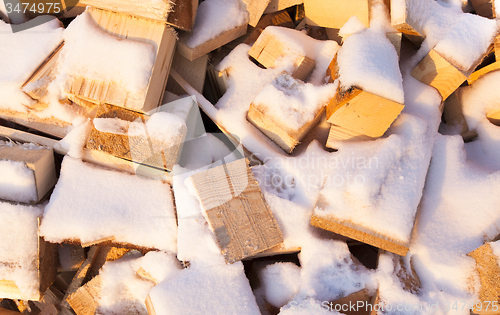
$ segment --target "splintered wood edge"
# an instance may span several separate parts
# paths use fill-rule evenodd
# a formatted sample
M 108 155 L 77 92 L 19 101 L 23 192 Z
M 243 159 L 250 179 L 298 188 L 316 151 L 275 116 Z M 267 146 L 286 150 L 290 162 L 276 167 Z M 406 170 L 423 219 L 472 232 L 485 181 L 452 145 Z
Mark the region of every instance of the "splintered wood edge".
M 409 249 L 409 242 L 404 244 L 399 243 L 382 236 L 377 236 L 361 231 L 362 227 L 358 228 L 355 224 L 351 227 L 333 221 L 318 217 L 313 214 L 311 218 L 311 225 L 348 237 L 359 241 L 385 250 L 401 256 L 406 256 Z
M 479 297 L 480 301 L 500 301 L 500 267 L 497 256 L 493 252 L 489 242 L 481 246 L 466 255 L 475 260 L 476 264 L 475 272 L 479 275 L 481 286 L 479 293 Z M 498 314 L 498 311 L 496 312 L 487 311 L 474 309 L 474 311 L 470 314 Z M 491 292 L 495 290 L 497 292 Z
M 102 282 L 101 277 L 97 276 L 91 280 L 81 287 L 75 292 L 68 296 L 68 302 L 71 307 L 76 313 L 78 315 L 94 315 L 98 307 L 98 301 L 99 297 L 102 287 Z

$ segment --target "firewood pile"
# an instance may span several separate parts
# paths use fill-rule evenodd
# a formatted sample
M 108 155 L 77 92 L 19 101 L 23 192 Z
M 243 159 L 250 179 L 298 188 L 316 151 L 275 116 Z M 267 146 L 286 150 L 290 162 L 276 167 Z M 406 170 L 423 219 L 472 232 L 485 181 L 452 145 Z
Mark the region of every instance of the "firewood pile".
M 59 2 L 0 0 L 0 279 L 0 314 L 48 315 L 133 314 L 390 314 L 500 314 L 500 65 L 500 0 L 88 0 Z

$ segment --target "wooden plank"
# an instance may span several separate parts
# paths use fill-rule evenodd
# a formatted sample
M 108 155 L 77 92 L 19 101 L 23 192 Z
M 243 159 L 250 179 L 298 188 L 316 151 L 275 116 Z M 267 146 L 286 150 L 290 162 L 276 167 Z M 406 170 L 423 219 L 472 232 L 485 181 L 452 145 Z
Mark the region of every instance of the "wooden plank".
M 494 48 L 495 60 L 498 61 L 500 60 L 500 35 L 497 35 L 494 40 Z
M 437 90 L 445 101 L 467 78 L 463 73 L 433 50 L 431 50 L 413 70 L 411 73 L 412 76 L 423 83 L 431 86 L 437 89 Z
M 189 60 L 193 61 L 194 60 L 224 45 L 246 34 L 247 30 L 247 24 L 243 24 L 230 30 L 228 30 L 219 34 L 214 38 L 207 41 L 195 47 L 189 47 L 186 45 L 186 41 L 189 35 L 183 37 L 179 40 L 177 49 L 179 53 Z
M 0 160 L 14 161 L 24 163 L 27 168 L 31 169 L 34 175 L 36 188 L 36 198 L 28 202 L 37 203 L 54 187 L 57 180 L 55 167 L 54 156 L 52 148 L 27 149 L 20 145 L 16 145 L 11 147 L 5 146 L 0 146 Z M 12 201 L 23 202 L 21 200 L 8 199 Z
M 494 124 L 495 125 L 500 126 L 500 110 L 494 110 L 487 113 L 486 116 L 490 122 Z
M 365 135 L 334 124 L 333 123 L 330 127 L 329 135 L 327 140 L 326 147 L 334 149 L 338 149 L 338 141 L 364 141 L 373 140 L 374 138 Z
M 185 126 L 178 132 L 182 135 L 175 140 L 175 144 L 165 149 L 159 141 L 147 135 L 146 123 L 150 116 L 120 107 L 107 104 L 102 104 L 98 110 L 95 119 L 118 119 L 125 122 L 130 122 L 143 123 L 145 134 L 131 137 L 127 135 L 127 130 L 124 135 L 98 131 L 93 124 L 93 126 L 89 136 L 85 144 L 84 149 L 92 152 L 99 152 L 133 162 L 146 165 L 160 169 L 164 169 L 170 172 L 179 159 L 184 139 L 187 131 Z M 160 151 L 155 148 L 157 144 L 163 149 Z
M 402 37 L 402 33 L 400 32 L 390 32 L 386 34 L 387 37 L 390 41 L 393 46 L 394 46 L 399 58 L 400 58 L 401 51 Z
M 191 178 L 207 217 L 211 228 L 215 236 L 227 263 L 232 263 L 274 247 L 284 242 L 278 225 L 262 195 L 258 184 L 248 166 L 248 160 L 242 159 L 195 174 Z
M 476 14 L 490 19 L 494 18 L 493 5 L 493 0 L 470 0 L 470 2 L 476 13 Z
M 254 27 L 258 24 L 260 19 L 268 5 L 270 1 L 271 0 L 242 0 L 242 2 L 246 5 L 246 9 L 249 13 L 249 20 L 248 24 Z
M 489 242 L 466 255 L 475 259 L 476 265 L 476 272 L 478 275 L 480 280 L 479 299 L 479 303 L 475 304 L 471 314 L 499 314 L 500 310 L 497 308 L 493 312 L 493 304 L 500 305 L 500 273 L 499 258 L 493 252 Z M 481 305 L 481 309 L 476 306 Z M 489 309 L 485 307 L 489 305 Z
M 71 294 L 68 298 L 68 302 L 77 315 L 94 315 L 98 307 L 98 301 L 102 287 L 102 282 L 99 276 L 97 276 L 78 289 L 77 291 Z
M 154 2 L 150 1 L 125 1 L 125 2 L 118 0 L 81 0 L 80 4 L 87 6 L 87 5 L 98 8 L 121 13 L 154 20 L 164 23 L 167 21 L 169 15 L 173 8 L 173 2 L 163 0 Z
M 174 2 L 173 11 L 169 14 L 167 19 L 167 23 L 175 27 L 185 31 L 190 31 L 193 29 L 198 6 L 198 0 L 178 0 Z
M 62 42 L 49 56 L 35 71 L 21 87 L 23 91 L 31 97 L 36 100 L 40 100 L 47 92 L 47 88 L 50 83 L 54 80 L 57 74 L 56 69 L 57 63 L 59 56 L 64 44 Z
M 372 0 L 334 0 L 330 1 L 314 0 L 304 0 L 305 12 L 308 25 L 316 26 L 320 26 L 328 28 L 335 28 L 340 29 L 353 15 L 357 16 L 364 25 L 368 27 L 370 19 L 370 11 Z
M 397 11 L 402 8 L 401 5 L 390 5 L 391 9 L 391 24 L 397 31 L 402 33 L 406 37 L 417 46 L 420 46 L 425 38 L 410 25 L 408 20 L 407 13 L 408 9 L 407 7 L 407 3 L 405 0 L 403 11 Z M 395 0 L 390 0 L 391 2 Z M 396 0 L 398 2 L 401 0 Z
M 283 10 L 296 5 L 302 4 L 305 0 L 271 0 L 268 5 L 264 12 L 264 14 L 268 14 Z
M 55 118 L 44 118 L 42 119 L 36 116 L 36 115 L 33 111 L 29 111 L 26 113 L 16 112 L 8 110 L 0 110 L 0 119 L 12 122 L 38 131 L 52 136 L 56 138 L 64 138 L 70 130 L 71 124 Z
M 305 82 L 306 80 L 313 71 L 315 67 L 315 60 L 311 59 L 310 58 L 306 56 L 300 63 L 294 71 L 293 70 L 292 77 L 293 77 L 300 80 Z
M 176 51 L 172 64 L 172 69 L 175 69 L 189 84 L 195 88 L 198 92 L 203 93 L 203 89 L 205 81 L 206 72 L 208 60 L 208 55 L 204 55 L 192 61 L 189 60 Z M 185 93 L 183 89 L 177 84 L 173 78 L 169 78 L 167 83 L 166 90 L 178 95 L 181 95 Z
M 340 223 L 336 222 L 334 218 L 326 219 L 316 216 L 313 212 L 311 219 L 311 225 L 339 234 L 388 251 L 405 257 L 409 249 L 409 242 L 403 243 L 397 241 L 380 234 L 375 231 L 367 231 L 367 229 L 348 222 L 344 222 Z
M 90 7 L 88 11 L 91 16 L 98 25 L 105 31 L 122 39 L 127 38 L 146 43 L 152 44 L 156 49 L 156 57 L 147 91 L 144 99 L 129 99 L 121 87 L 114 83 L 90 80 L 83 78 L 75 78 L 69 82 L 65 88 L 66 92 L 84 99 L 93 100 L 136 109 L 146 112 L 150 111 L 160 105 L 165 88 L 173 56 L 175 49 L 176 39 L 174 31 L 164 23 L 152 20 Z
M 480 69 L 476 71 L 469 75 L 467 79 L 469 85 L 473 84 L 476 81 L 483 76 L 493 71 L 495 71 L 500 69 L 500 61 L 497 61 Z
M 255 29 L 245 41 L 246 44 L 251 45 L 256 41 L 264 29 L 268 26 L 279 26 L 291 28 L 295 28 L 295 25 L 293 21 L 287 11 L 284 10 L 268 14 L 265 14 L 255 26 Z
M 381 137 L 399 115 L 403 109 L 404 105 L 384 98 L 380 96 L 364 91 L 355 87 L 351 87 L 348 91 L 342 91 L 340 84 L 335 98 L 330 101 L 326 109 L 327 119 L 330 123 L 362 135 L 374 138 Z

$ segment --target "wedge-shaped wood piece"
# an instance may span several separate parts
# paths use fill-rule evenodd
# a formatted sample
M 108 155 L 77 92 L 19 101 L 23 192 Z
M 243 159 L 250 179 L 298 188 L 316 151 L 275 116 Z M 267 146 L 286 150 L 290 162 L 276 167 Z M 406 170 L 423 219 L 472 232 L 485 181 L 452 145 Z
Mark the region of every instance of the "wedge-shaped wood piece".
M 499 61 L 500 59 L 500 35 L 497 35 L 495 38 L 494 42 L 494 46 L 495 60 Z
M 306 56 L 299 54 L 293 52 L 293 48 L 287 46 L 287 44 L 269 32 L 263 31 L 257 40 L 251 48 L 248 55 L 253 58 L 263 66 L 266 68 L 274 68 L 278 65 L 277 61 L 286 56 L 290 56 L 292 51 L 295 57 L 294 64 L 295 64 L 294 77 L 305 80 L 313 70 L 315 65 L 314 61 Z
M 321 100 L 311 98 L 322 91 L 316 90 L 314 86 L 295 79 L 286 73 L 282 73 L 272 82 L 264 87 L 261 92 L 257 95 L 251 105 L 246 118 L 261 131 L 288 153 L 292 151 L 317 123 L 322 116 L 324 110 L 324 106 L 329 99 L 324 99 L 324 103 L 320 103 Z M 298 116 L 293 114 L 298 112 L 302 114 Z M 277 112 L 275 108 L 281 109 Z
M 479 302 L 475 304 L 471 314 L 499 314 L 500 310 L 498 306 L 500 303 L 500 274 L 499 257 L 494 254 L 490 243 L 487 243 L 466 255 L 473 258 L 476 260 L 476 271 L 480 279 Z
M 350 130 L 349 129 L 332 124 L 330 127 L 329 135 L 327 140 L 326 147 L 336 149 L 338 145 L 337 141 L 365 141 L 375 139 L 360 133 Z
M 40 100 L 47 92 L 47 88 L 50 82 L 55 78 L 57 74 L 56 67 L 59 56 L 63 46 L 62 42 L 51 54 L 44 62 L 30 77 L 22 86 L 23 91 L 31 97 L 36 100 Z
M 372 5 L 372 0 L 338 0 L 332 1 L 310 0 L 305 0 L 304 3 L 306 18 L 309 25 L 340 29 L 353 15 L 357 16 L 364 25 L 368 27 L 369 25 L 371 5 Z
M 410 74 L 418 80 L 437 89 L 444 101 L 467 79 L 467 76 L 449 62 L 439 55 L 435 50 L 431 50 L 413 70 Z
M 130 161 L 170 171 L 179 159 L 182 146 L 187 131 L 185 124 L 179 124 L 178 128 L 173 135 L 154 133 L 152 129 L 148 127 L 148 123 L 153 116 L 149 116 L 124 108 L 107 104 L 102 104 L 99 108 L 93 122 L 93 127 L 85 145 L 84 149 L 99 152 Z M 157 113 L 160 114 L 165 114 L 176 121 L 183 120 L 171 113 Z M 163 142 L 163 137 L 170 137 L 167 142 Z M 168 118 L 164 123 L 169 123 Z
M 68 298 L 68 302 L 71 307 L 77 315 L 94 315 L 98 307 L 98 301 L 100 294 L 102 286 L 102 282 L 99 276 L 97 276 L 78 289 L 77 291 L 71 294 Z
M 122 13 L 99 9 L 90 7 L 87 11 L 95 22 L 105 31 L 122 39 L 130 39 L 145 43 L 152 44 L 156 52 L 156 56 L 152 70 L 150 79 L 143 99 L 129 98 L 127 93 L 117 83 L 113 82 L 97 81 L 80 77 L 76 77 L 69 81 L 65 89 L 68 94 L 77 96 L 86 100 L 92 100 L 96 102 L 104 102 L 147 112 L 157 107 L 161 102 L 175 49 L 176 37 L 172 28 L 161 22 L 145 18 L 137 17 Z
M 291 7 L 293 6 L 302 4 L 305 1 L 301 0 L 271 0 L 268 5 L 264 12 L 264 14 L 274 13 Z
M 295 24 L 291 18 L 287 11 L 283 10 L 284 11 L 280 11 L 268 14 L 263 15 L 259 22 L 255 25 L 255 29 L 245 41 L 246 44 L 252 45 L 258 38 L 264 29 L 268 26 L 279 26 L 291 28 L 296 28 Z
M 0 175 L 2 184 L 0 184 L 0 198 L 17 202 L 30 203 L 38 203 L 49 191 L 55 185 L 57 178 L 55 169 L 54 156 L 52 148 L 46 148 L 33 145 L 12 145 L 0 142 L 0 165 L 4 166 L 3 171 Z M 10 170 L 8 173 L 5 167 Z M 10 187 L 4 186 L 6 183 Z
M 282 234 L 276 221 L 263 197 L 258 184 L 254 177 L 246 159 L 242 159 L 193 175 L 191 179 L 209 223 L 227 263 L 232 263 L 279 245 L 283 242 Z
M 53 244 L 46 242 L 36 234 L 40 223 L 40 219 L 30 213 L 28 216 L 27 212 L 35 213 L 36 209 L 20 206 L 10 206 L 0 202 L 1 214 L 5 214 L 6 207 L 17 207 L 12 214 L 12 216 L 19 215 L 19 219 L 23 225 L 23 232 L 28 236 L 22 236 L 22 240 L 26 243 L 22 253 L 27 253 L 28 247 L 33 250 L 32 257 L 27 257 L 26 254 L 20 254 L 23 261 L 12 261 L 5 257 L 0 258 L 0 264 L 2 267 L 1 273 L 6 275 L 6 269 L 12 269 L 9 277 L 0 279 L 0 297 L 14 299 L 39 301 L 44 293 L 55 279 L 57 270 L 57 244 Z M 29 278 L 34 276 L 36 282 L 30 285 L 37 289 L 32 291 L 33 288 L 20 288 L 16 282 L 25 280 L 20 280 L 21 275 Z M 5 233 L 9 233 L 9 235 L 2 235 L 3 239 L 11 239 L 14 243 L 19 236 L 12 232 L 4 229 L 0 234 Z M 7 209 L 8 212 L 13 209 Z
M 342 298 L 336 300 L 329 303 L 330 309 L 335 310 L 342 310 L 342 313 L 348 315 L 371 315 L 370 309 L 373 309 L 372 298 L 369 295 L 366 289 L 363 289 Z M 353 310 L 352 305 L 356 305 Z M 372 306 L 369 306 L 370 303 Z
M 348 91 L 342 91 L 339 85 L 336 97 L 331 100 L 326 109 L 327 118 L 328 122 L 358 134 L 374 138 L 380 137 L 385 133 L 392 123 L 399 115 L 403 109 L 404 105 L 365 91 L 355 87 L 351 87 Z
M 495 71 L 500 69 L 500 61 L 496 61 L 496 62 L 490 64 L 476 71 L 469 75 L 467 79 L 469 85 L 474 84 L 472 83 L 476 81 L 480 78 L 490 72 Z
M 406 37 L 413 43 L 419 47 L 425 38 L 410 25 L 408 19 L 407 13 L 408 9 L 408 5 L 406 0 L 404 1 L 404 5 L 400 5 L 401 0 L 390 0 L 393 1 L 397 1 L 399 4 L 390 6 L 391 18 L 391 25 L 398 31 L 402 33 Z
M 246 34 L 247 30 L 247 24 L 243 24 L 231 29 L 223 32 L 219 34 L 214 38 L 209 40 L 194 47 L 188 47 L 187 40 L 190 36 L 185 36 L 180 39 L 178 43 L 178 52 L 186 58 L 192 61 L 222 46 Z

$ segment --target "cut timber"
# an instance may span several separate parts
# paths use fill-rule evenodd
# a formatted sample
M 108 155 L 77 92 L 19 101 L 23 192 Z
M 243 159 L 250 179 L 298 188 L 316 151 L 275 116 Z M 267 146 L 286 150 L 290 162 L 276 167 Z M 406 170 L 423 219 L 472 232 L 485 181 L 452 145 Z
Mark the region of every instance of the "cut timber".
M 198 0 L 177 0 L 179 1 L 174 1 L 173 10 L 168 16 L 167 23 L 175 27 L 185 31 L 190 31 L 193 29 L 198 6 Z
M 494 48 L 495 60 L 500 61 L 500 35 L 497 35 L 494 40 Z
M 291 28 L 295 28 L 295 24 L 291 18 L 287 11 L 283 10 L 262 16 L 262 17 L 255 27 L 254 31 L 250 35 L 245 41 L 246 44 L 252 45 L 258 38 L 264 29 L 268 26 L 279 26 Z
M 304 0 L 271 0 L 268 5 L 264 12 L 264 14 L 268 14 L 283 10 L 291 7 L 297 5 L 303 4 Z
M 388 251 L 405 257 L 409 249 L 409 243 L 401 243 L 379 234 L 374 231 L 367 231 L 367 229 L 348 222 L 337 223 L 334 218 L 326 220 L 313 214 L 311 218 L 311 225 L 339 234 Z
M 208 60 L 208 55 L 204 55 L 192 61 L 189 60 L 177 52 L 176 51 L 172 64 L 172 69 L 175 69 L 189 84 L 195 88 L 198 92 L 203 93 L 203 88 L 205 80 L 207 66 Z M 174 79 L 170 78 L 168 79 L 166 90 L 178 95 L 182 95 L 186 92 L 176 83 Z
M 352 87 L 346 91 L 341 91 L 340 84 L 336 95 L 327 106 L 326 111 L 328 122 L 339 127 L 344 128 L 352 132 L 374 138 L 380 137 L 385 133 L 392 123 L 399 115 L 403 109 L 404 105 L 384 98 L 380 96 L 364 91 L 355 87 Z
M 174 31 L 164 23 L 152 20 L 90 7 L 87 11 L 98 25 L 105 31 L 122 39 L 128 38 L 145 43 L 152 44 L 156 50 L 156 57 L 151 76 L 145 97 L 141 100 L 128 98 L 126 93 L 117 84 L 99 81 L 88 80 L 84 78 L 75 78 L 69 81 L 65 89 L 68 94 L 77 96 L 86 100 L 93 100 L 97 102 L 104 102 L 116 105 L 137 109 L 146 112 L 152 110 L 160 105 L 165 88 L 175 48 L 176 39 Z
M 149 116 L 117 106 L 106 104 L 102 104 L 98 109 L 95 119 L 107 119 L 112 123 L 118 122 L 140 124 L 145 132 L 144 134 L 139 134 L 135 136 L 128 136 L 128 130 L 124 130 L 124 134 L 119 134 L 99 131 L 94 125 L 83 149 L 94 152 L 98 152 L 136 163 L 138 163 L 170 171 L 177 162 L 179 158 L 185 136 L 187 131 L 185 126 L 179 131 L 181 135 L 177 139 L 173 139 L 174 144 L 167 148 L 163 148 L 160 142 L 154 138 L 150 138 L 145 124 L 148 120 Z M 98 154 L 93 156 L 98 158 Z
M 268 6 L 270 0 L 242 0 L 242 2 L 246 5 L 246 9 L 249 13 L 249 20 L 248 24 L 251 26 L 255 27 L 259 22 L 259 21 L 265 10 Z
M 191 178 L 210 225 L 227 263 L 232 263 L 269 249 L 283 243 L 282 235 L 278 225 L 262 195 L 258 184 L 248 166 L 248 160 L 242 159 L 195 174 Z
M 363 24 L 368 27 L 369 25 L 370 15 L 372 0 L 335 0 L 331 1 L 313 0 L 305 0 L 304 3 L 307 22 L 308 25 L 316 26 L 320 26 L 328 28 L 335 28 L 339 29 L 355 14 Z
M 338 310 L 342 310 L 342 314 L 349 315 L 370 315 L 368 304 L 370 304 L 372 300 L 372 297 L 370 297 L 366 289 L 364 289 L 357 292 L 351 294 L 342 298 L 336 300 L 329 303 L 331 309 Z M 355 307 L 353 311 L 352 305 L 360 306 L 362 307 Z
M 37 117 L 33 110 L 26 113 L 10 111 L 10 110 L 0 110 L 0 119 L 12 122 L 40 132 L 44 133 L 57 138 L 62 138 L 66 136 L 69 131 L 71 124 L 55 118 L 41 118 Z
M 493 110 L 495 111 L 488 112 L 486 115 L 487 119 L 493 124 L 499 126 L 500 126 L 500 110 Z
M 275 36 L 264 30 L 249 51 L 249 56 L 253 58 L 263 66 L 266 68 L 274 68 L 278 65 L 276 61 L 286 56 L 288 48 L 285 43 L 281 41 Z M 306 56 L 297 55 L 297 57 L 294 63 L 296 69 L 302 64 Z M 304 65 L 306 68 L 304 69 L 310 69 L 311 62 L 307 60 Z
M 293 77 L 302 81 L 306 81 L 306 80 L 313 71 L 315 67 L 315 62 L 314 60 L 309 58 L 310 57 L 304 57 L 298 66 L 294 71 L 292 74 Z
M 12 146 L 0 146 L 0 161 L 4 160 L 24 163 L 25 166 L 32 171 L 35 180 L 36 190 L 36 199 L 30 200 L 20 200 L 8 199 L 12 201 L 37 203 L 53 188 L 57 180 L 54 158 L 54 154 L 52 148 L 43 148 L 39 147 L 34 149 L 30 149 L 27 147 L 19 145 Z M 0 173 L 0 179 L 2 176 Z
M 12 299 L 20 299 L 37 301 L 41 299 L 45 292 L 56 278 L 58 258 L 57 255 L 57 244 L 53 244 L 46 242 L 41 238 L 38 237 L 38 251 L 36 263 L 38 278 L 38 295 L 28 297 L 22 295 L 21 291 L 14 281 L 7 279 L 0 279 L 0 296 Z M 40 221 L 38 220 L 38 226 Z
M 437 90 L 445 101 L 467 78 L 463 73 L 433 50 L 431 50 L 413 70 L 411 73 L 412 76 L 423 83 L 431 86 L 437 89 Z
M 477 132 L 469 130 L 468 126 L 463 113 L 463 108 L 462 95 L 465 87 L 459 87 L 455 92 L 448 97 L 444 103 L 443 116 L 444 120 L 448 125 L 457 127 L 465 142 L 470 142 L 473 138 L 477 137 Z
M 301 252 L 301 248 L 299 247 L 287 248 L 282 244 L 279 245 L 265 251 L 259 253 L 255 255 L 247 257 L 243 260 L 250 260 L 258 258 L 268 257 L 272 257 L 280 255 L 297 254 Z
M 500 69 L 500 61 L 497 61 L 480 69 L 472 73 L 467 79 L 469 85 L 470 85 L 477 80 L 488 73 L 495 71 Z
M 395 48 L 399 58 L 400 58 L 401 51 L 402 37 L 402 33 L 400 32 L 391 32 L 386 34 L 387 37 Z
M 399 5 L 391 5 L 391 26 L 395 28 L 398 31 L 402 33 L 412 42 L 419 47 L 423 43 L 424 37 L 411 26 L 408 21 L 407 14 L 407 10 L 408 10 L 406 1 L 404 1 L 404 10 L 400 12 L 396 10 L 403 8 Z M 397 1 L 400 2 L 400 0 L 396 0 Z
M 493 305 L 500 305 L 500 273 L 499 258 L 493 252 L 489 242 L 466 255 L 473 258 L 476 260 L 476 271 L 479 276 L 481 287 L 479 291 L 479 304 L 483 307 L 479 310 L 474 304 L 474 308 L 471 312 L 471 314 L 500 314 L 499 310 L 493 311 Z M 485 307 L 489 305 L 489 309 Z
M 470 0 L 470 2 L 476 13 L 476 14 L 490 19 L 494 18 L 493 5 L 494 0 Z
M 77 315 L 95 315 L 98 307 L 98 300 L 101 292 L 102 282 L 99 276 L 97 276 L 78 289 L 77 291 L 71 294 L 68 298 L 68 302 L 71 307 Z
M 49 84 L 57 76 L 56 69 L 57 61 L 59 57 L 63 44 L 62 42 L 51 54 L 43 63 L 40 67 L 38 67 L 28 80 L 24 83 L 22 87 L 23 91 L 31 97 L 36 100 L 40 100 L 47 92 L 47 88 Z
M 337 141 L 362 141 L 373 140 L 374 138 L 356 132 L 333 124 L 330 127 L 329 135 L 327 140 L 326 147 L 334 149 L 337 149 L 338 144 Z
M 247 30 L 247 24 L 243 24 L 230 30 L 228 30 L 219 34 L 214 38 L 207 41 L 195 47 L 191 47 L 187 46 L 186 41 L 188 37 L 182 37 L 179 41 L 177 48 L 179 53 L 189 60 L 193 61 L 194 60 L 224 45 L 246 34 Z

